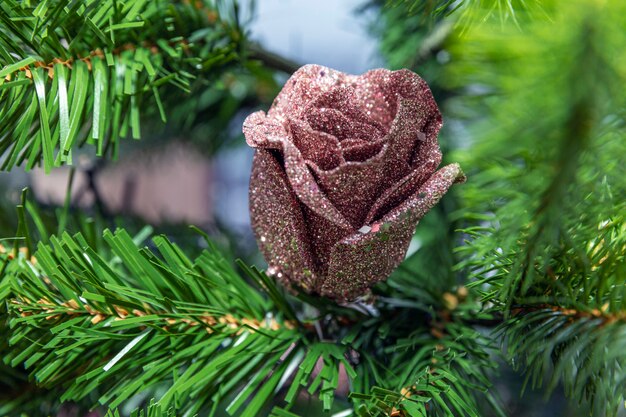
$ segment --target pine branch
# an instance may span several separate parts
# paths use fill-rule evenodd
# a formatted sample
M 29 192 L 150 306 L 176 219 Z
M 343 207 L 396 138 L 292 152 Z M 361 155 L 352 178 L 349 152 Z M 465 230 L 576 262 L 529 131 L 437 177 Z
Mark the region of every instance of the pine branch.
M 57 396 L 62 401 L 74 401 L 83 406 L 93 406 L 95 401 L 115 409 L 139 395 L 154 397 L 162 411 L 173 409 L 180 413 L 208 411 L 210 403 L 234 415 L 255 416 L 275 397 L 273 415 L 295 415 L 291 410 L 302 396 L 318 396 L 324 410 L 332 411 L 336 396 L 346 395 L 346 382 L 373 401 L 355 396 L 354 402 L 367 408 L 374 404 L 380 390 L 370 391 L 375 385 L 386 390 L 401 390 L 424 378 L 445 381 L 433 389 L 441 394 L 415 392 L 414 401 L 447 416 L 445 407 L 460 407 L 472 416 L 487 382 L 481 375 L 494 364 L 485 352 L 486 344 L 464 321 L 483 317 L 463 287 L 451 292 L 438 281 L 412 278 L 415 291 L 407 293 L 403 303 L 400 292 L 381 287 L 379 300 L 372 307 L 338 306 L 331 302 L 299 295 L 300 301 L 286 297 L 262 271 L 239 264 L 255 285 L 241 278 L 212 248 L 192 261 L 178 247 L 162 237 L 153 238 L 152 250 L 141 246 L 145 236 L 132 238 L 122 230 L 115 233 L 105 231 L 96 251 L 82 234 L 49 235 L 29 258 L 24 250 L 8 251 L 6 267 L 0 283 L 0 295 L 8 311 L 0 313 L 0 322 L 8 324 L 10 345 L 0 349 L 6 363 L 28 370 L 22 377 Z M 454 365 L 441 364 L 446 377 L 423 374 L 433 355 L 454 358 Z M 420 297 L 434 281 L 430 291 L 435 301 L 430 309 L 420 303 Z M 19 227 L 22 245 L 28 238 L 34 242 L 29 221 Z M 393 279 L 412 280 L 409 271 Z M 398 410 L 408 409 L 412 405 L 391 404 Z
M 28 170 L 42 161 L 46 171 L 64 163 L 72 164 L 71 148 L 89 143 L 95 147 L 97 156 L 117 156 L 120 138 L 130 135 L 137 140 L 140 136 L 140 118 L 159 115 L 165 122 L 168 97 L 176 100 L 177 94 L 174 90 L 193 91 L 198 83 L 214 80 L 230 63 L 237 61 L 243 36 L 239 27 L 219 14 L 210 2 L 146 1 L 141 0 L 84 2 L 58 0 L 42 3 L 33 8 L 28 2 L 10 0 L 0 4 L 0 67 L 0 99 L 3 122 L 0 132 L 0 153 L 6 155 L 1 169 L 8 169 L 23 162 Z
M 130 415 L 132 417 L 175 417 L 183 414 L 179 414 L 174 408 L 165 409 L 156 401 L 153 398 L 145 408 L 139 408 L 132 411 Z M 120 417 L 121 415 L 118 409 L 109 409 L 105 415 L 105 417 Z
M 110 254 L 103 258 L 86 245 L 81 235 L 51 236 L 49 245 L 40 244 L 32 262 L 21 252 L 9 262 L 3 283 L 10 283 L 10 293 L 5 293 L 8 307 L 12 346 L 4 353 L 5 359 L 14 365 L 25 363 L 30 374 L 43 387 L 60 387 L 64 392 L 60 399 L 82 401 L 95 392 L 101 403 L 116 407 L 137 393 L 155 393 L 160 386 L 166 393 L 157 400 L 163 411 L 176 404 L 177 410 L 198 411 L 210 400 L 224 405 L 230 413 L 253 416 L 284 385 L 287 407 L 294 403 L 300 392 L 318 393 L 325 409 L 330 411 L 343 372 L 356 384 L 355 389 L 366 394 L 374 384 L 393 389 L 409 385 L 416 372 L 424 371 L 420 361 L 407 373 L 397 366 L 417 354 L 429 362 L 429 353 L 452 349 L 460 368 L 444 366 L 446 385 L 454 378 L 471 381 L 476 377 L 463 372 L 480 373 L 483 366 L 492 366 L 487 358 L 466 360 L 459 357 L 481 349 L 466 348 L 463 341 L 479 340 L 453 323 L 449 312 L 436 315 L 443 321 L 416 330 L 415 310 L 409 309 L 395 319 L 397 327 L 391 328 L 386 314 L 374 320 L 350 308 L 336 307 L 343 312 L 328 322 L 325 313 L 295 324 L 285 319 L 290 308 L 269 279 L 259 272 L 248 268 L 249 275 L 272 295 L 252 310 L 258 297 L 257 290 L 243 284 L 215 253 L 204 252 L 196 261 L 187 260 L 175 246 L 160 237 L 153 240 L 160 253 L 159 259 L 145 249 L 138 249 L 127 234 L 120 230 L 115 234 L 106 231 L 104 238 Z M 434 395 L 447 406 L 476 409 L 469 386 L 458 388 L 461 398 Z M 318 326 L 329 342 L 315 341 Z M 396 371 L 386 370 L 392 365 L 404 371 L 401 382 Z M 277 408 L 273 414 L 284 415 L 289 412 Z M 177 374 L 175 382 L 170 379 L 173 368 Z M 409 339 L 401 340 L 407 332 L 413 332 Z M 424 402 L 417 392 L 414 401 Z M 264 318 L 272 310 L 280 313 Z
M 475 322 L 488 318 L 463 286 L 452 293 L 437 287 L 442 285 L 439 278 L 425 279 L 409 269 L 405 272 L 399 271 L 388 281 L 389 287 L 378 290 L 386 293 L 387 297 L 379 297 L 370 309 L 374 309 L 373 318 L 354 317 L 350 322 L 349 314 L 331 313 L 343 326 L 339 336 L 330 336 L 350 347 L 357 373 L 351 395 L 357 415 L 372 416 L 384 415 L 409 416 L 435 415 L 440 416 L 479 415 L 487 409 L 501 413 L 497 400 L 489 390 L 494 360 L 491 356 L 491 343 L 474 329 Z M 386 292 L 390 288 L 401 288 L 405 284 L 405 297 L 394 291 Z M 409 285 L 410 274 L 414 278 Z
M 501 414 L 497 401 L 488 390 L 490 384 L 488 380 L 489 369 L 494 366 L 489 357 L 487 340 L 470 328 L 458 323 L 451 322 L 446 325 L 446 334 L 435 337 L 418 329 L 405 339 L 398 340 L 395 346 L 387 347 L 386 352 L 393 357 L 380 372 L 388 376 L 385 387 L 375 386 L 368 392 L 350 394 L 356 402 L 359 415 L 370 416 L 478 416 L 485 410 L 484 401 L 488 403 L 493 410 Z M 375 363 L 369 363 L 372 367 L 380 366 Z
M 613 59 L 594 46 L 603 39 L 612 36 L 614 26 L 594 20 L 581 21 L 581 13 L 570 11 L 580 24 L 567 26 L 572 29 L 554 33 L 555 23 L 537 22 L 532 33 L 518 35 L 519 53 L 491 35 L 482 39 L 493 49 L 487 53 L 512 55 L 504 62 L 528 62 L 515 73 L 495 69 L 503 61 L 482 63 L 491 66 L 493 73 L 504 74 L 490 79 L 475 77 L 476 82 L 489 83 L 489 90 L 499 94 L 487 96 L 485 101 L 494 112 L 491 121 L 499 125 L 475 145 L 474 155 L 480 155 L 481 160 L 466 161 L 483 171 L 474 176 L 474 183 L 462 190 L 470 206 L 478 209 L 465 212 L 468 219 L 483 222 L 465 231 L 472 240 L 466 251 L 474 256 L 465 264 L 474 267 L 475 274 L 482 284 L 492 284 L 502 300 L 529 293 L 535 283 L 545 287 L 546 282 L 566 279 L 568 283 L 585 286 L 581 301 L 613 283 L 623 255 L 623 201 L 614 197 L 624 191 L 623 168 L 610 161 L 624 148 L 618 137 L 624 135 L 624 121 L 614 111 L 622 105 L 619 98 L 610 94 L 611 86 L 618 81 Z M 572 49 L 578 52 L 577 59 L 600 62 L 582 72 L 578 66 L 561 52 Z M 478 51 L 472 48 L 485 33 L 479 32 L 476 37 L 466 41 L 464 51 L 470 56 Z M 521 100 L 530 111 L 521 121 L 513 109 L 519 106 Z M 554 75 L 563 71 L 568 74 L 552 92 Z M 540 62 L 542 56 L 554 55 L 553 63 Z M 529 73 L 542 69 L 531 78 L 524 78 L 520 72 Z M 602 120 L 600 114 L 615 114 L 615 118 Z M 540 113 L 554 116 L 543 120 L 536 118 Z M 599 307 L 606 301 L 595 297 L 595 302 Z M 513 143 L 509 139 L 511 134 L 519 139 Z M 498 97 L 506 97 L 506 106 Z M 516 38 L 506 37 L 507 44 Z M 529 56 L 528 47 L 536 54 Z M 471 66 L 478 63 L 476 55 Z M 499 157 L 497 165 L 490 162 Z M 591 275 L 596 279 L 582 279 Z M 575 268 L 563 269 L 573 264 Z
M 27 368 L 31 379 L 43 388 L 63 390 L 59 400 L 84 402 L 95 395 L 100 403 L 116 408 L 135 395 L 161 392 L 157 402 L 164 411 L 175 404 L 180 412 L 198 412 L 220 404 L 231 414 L 253 417 L 293 377 L 286 399 L 288 404 L 294 402 L 300 388 L 307 388 L 311 395 L 318 391 L 326 409 L 330 409 L 338 386 L 340 369 L 353 371 L 345 355 L 347 348 L 330 343 L 310 341 L 312 325 L 299 322 L 274 284 L 261 272 L 247 268 L 250 277 L 263 291 L 245 281 L 213 250 L 204 252 L 192 262 L 179 248 L 162 237 L 155 237 L 152 242 L 159 253 L 139 247 L 125 231 L 104 232 L 105 247 L 97 254 L 80 235 L 50 236 L 49 244 L 40 243 L 31 261 L 20 251 L 9 259 L 1 283 L 2 304 L 6 304 L 8 311 L 0 317 L 10 328 L 9 336 L 10 346 L 1 350 L 6 363 Z
M 459 24 L 466 29 L 479 24 L 486 20 L 496 18 L 502 23 L 515 22 L 529 14 L 539 16 L 544 15 L 546 5 L 542 2 L 535 0 L 528 1 L 520 0 L 462 0 L 458 1 L 448 0 L 427 1 L 423 0 L 385 0 L 386 7 L 396 7 L 425 23 L 432 19 L 436 19 L 451 15 L 457 15 Z
M 508 356 L 511 357 L 515 366 L 526 374 L 525 385 L 530 383 L 533 389 L 543 386 L 551 393 L 561 382 L 567 395 L 581 403 L 588 402 L 594 415 L 601 416 L 616 413 L 619 408 L 623 407 L 626 390 L 626 357 L 623 352 L 626 341 L 626 317 L 623 313 L 618 316 L 598 312 L 589 314 L 572 310 L 545 307 L 518 314 L 501 325 L 497 331 L 504 339 Z
M 261 61 L 265 67 L 271 68 L 289 74 L 293 73 L 303 65 L 292 61 L 267 50 L 257 43 L 250 43 L 247 45 L 248 57 L 250 59 L 255 59 Z
M 52 237 L 50 246 L 40 244 L 34 265 L 23 259 L 16 259 L 8 266 L 6 279 L 11 282 L 11 297 L 8 301 L 12 348 L 4 358 L 14 366 L 23 362 L 40 385 L 50 387 L 60 384 L 66 388 L 61 400 L 82 400 L 98 386 L 100 394 L 99 401 L 114 407 L 138 392 L 159 386 L 171 378 L 173 366 L 179 376 L 159 402 L 166 408 L 176 397 L 178 401 L 196 397 L 203 391 L 202 400 L 193 403 L 193 409 L 199 409 L 208 401 L 222 399 L 227 391 L 217 381 L 233 386 L 244 378 L 255 377 L 257 387 L 285 354 L 285 362 L 293 356 L 291 345 L 300 339 L 292 325 L 265 316 L 271 309 L 258 292 L 247 284 L 214 253 L 206 252 L 192 263 L 176 247 L 159 236 L 153 240 L 164 261 L 144 249 L 138 249 L 127 234 L 121 231 L 114 234 L 107 232 L 104 237 L 114 256 L 107 261 L 92 250 L 79 234 L 73 238 L 66 234 L 60 238 Z M 248 360 L 247 373 L 239 373 L 243 359 Z M 265 402 L 270 396 L 267 392 L 259 401 Z
M 615 415 L 624 391 L 623 343 L 625 300 L 623 277 L 626 270 L 626 224 L 624 220 L 626 187 L 624 166 L 614 156 L 625 153 L 625 102 L 619 86 L 624 85 L 623 53 L 614 54 L 607 45 L 626 41 L 623 31 L 625 9 L 622 4 L 576 4 L 557 0 L 551 18 L 525 22 L 520 29 L 492 22 L 470 31 L 452 46 L 454 60 L 448 80 L 456 86 L 475 93 L 454 103 L 461 112 L 475 118 L 472 149 L 463 152 L 471 181 L 460 191 L 465 202 L 467 245 L 458 250 L 465 259 L 461 264 L 474 280 L 470 287 L 482 293 L 482 301 L 506 319 L 499 329 L 504 338 L 508 356 L 528 372 L 528 380 L 538 386 L 545 375 L 549 393 L 561 382 L 569 396 L 590 406 L 595 415 Z

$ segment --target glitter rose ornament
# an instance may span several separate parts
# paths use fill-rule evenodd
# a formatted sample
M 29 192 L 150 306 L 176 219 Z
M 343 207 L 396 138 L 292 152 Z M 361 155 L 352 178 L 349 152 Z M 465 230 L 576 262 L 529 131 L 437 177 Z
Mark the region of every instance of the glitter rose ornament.
M 365 293 L 371 285 L 388 277 L 404 258 L 417 222 L 434 206 L 454 182 L 461 181 L 464 177 L 457 163 L 436 170 L 442 159 L 436 137 L 443 121 L 429 87 L 420 77 L 408 70 L 392 71 L 378 68 L 357 77 L 317 65 L 308 65 L 299 69 L 287 82 L 266 115 L 262 110 L 252 114 L 244 121 L 243 130 L 248 144 L 256 149 L 250 182 L 250 208 L 252 225 L 261 250 L 270 266 L 268 270 L 286 284 L 342 301 L 351 300 Z

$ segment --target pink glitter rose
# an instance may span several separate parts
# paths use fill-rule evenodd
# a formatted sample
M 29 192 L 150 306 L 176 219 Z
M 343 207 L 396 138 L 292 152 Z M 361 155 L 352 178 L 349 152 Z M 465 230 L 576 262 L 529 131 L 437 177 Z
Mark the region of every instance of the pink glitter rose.
M 370 286 L 388 277 L 404 258 L 416 224 L 438 201 L 453 183 L 465 179 L 458 163 L 436 170 L 442 159 L 436 137 L 443 121 L 428 85 L 417 75 L 407 70 L 394 71 L 376 69 L 359 76 L 350 75 L 317 65 L 308 65 L 299 69 L 287 82 L 268 112 L 259 111 L 248 116 L 242 127 L 248 144 L 256 149 L 250 182 L 250 208 L 252 225 L 261 250 L 271 267 L 267 270 L 287 285 L 295 285 L 310 293 L 315 293 L 342 301 L 351 300 L 365 293 Z

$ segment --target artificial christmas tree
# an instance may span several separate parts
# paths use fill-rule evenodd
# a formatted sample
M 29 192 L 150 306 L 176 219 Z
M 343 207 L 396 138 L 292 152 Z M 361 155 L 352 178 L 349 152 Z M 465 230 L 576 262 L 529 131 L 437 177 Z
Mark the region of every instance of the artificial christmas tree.
M 372 25 L 390 69 L 410 68 L 425 78 L 445 120 L 439 139 L 446 163 L 459 162 L 467 174 L 468 183 L 455 187 L 419 222 L 406 259 L 387 278 L 373 286 L 366 300 L 332 292 L 287 290 L 249 262 L 219 252 L 235 247 L 233 233 L 148 224 L 100 210 L 74 210 L 69 193 L 64 207 L 44 207 L 27 193 L 7 192 L 2 202 L 0 267 L 0 415 L 127 415 L 420 416 L 539 415 L 552 412 L 550 403 L 514 401 L 520 390 L 511 391 L 507 363 L 516 370 L 512 378 L 547 395 L 563 391 L 569 400 L 568 415 L 617 415 L 623 407 L 626 384 L 626 229 L 625 114 L 626 8 L 620 1 L 451 1 L 368 3 L 379 17 Z M 5 171 L 69 165 L 80 171 L 79 157 L 106 162 L 123 154 L 124 137 L 145 138 L 135 144 L 149 147 L 155 137 L 183 136 L 209 155 L 229 145 L 239 112 L 268 107 L 278 90 L 278 81 L 299 67 L 250 41 L 238 2 L 113 0 L 101 1 L 54 0 L 37 2 L 8 0 L 0 3 L 0 150 Z M 270 168 L 255 162 L 256 192 L 265 192 L 259 180 Z M 306 272 L 300 265 L 275 265 L 293 277 Z M 308 189 L 291 202 L 307 205 Z

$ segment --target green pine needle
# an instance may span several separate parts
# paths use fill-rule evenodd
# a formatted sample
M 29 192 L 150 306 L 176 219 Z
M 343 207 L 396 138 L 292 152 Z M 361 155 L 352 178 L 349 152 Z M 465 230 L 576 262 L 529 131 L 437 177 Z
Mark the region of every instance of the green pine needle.
M 228 64 L 237 61 L 243 36 L 237 24 L 221 16 L 211 1 L 187 3 L 177 1 L 113 0 L 78 2 L 70 0 L 57 0 L 40 3 L 36 8 L 28 2 L 9 0 L 0 3 L 0 96 L 2 124 L 0 128 L 0 154 L 4 155 L 2 169 L 7 170 L 22 163 L 28 170 L 41 163 L 47 173 L 54 166 L 72 163 L 72 149 L 87 144 L 93 145 L 98 156 L 116 156 L 120 138 L 128 136 L 138 140 L 141 136 L 140 119 L 157 115 L 165 121 L 165 106 L 171 105 L 167 99 L 177 100 L 179 90 L 195 93 L 197 83 L 214 80 Z

